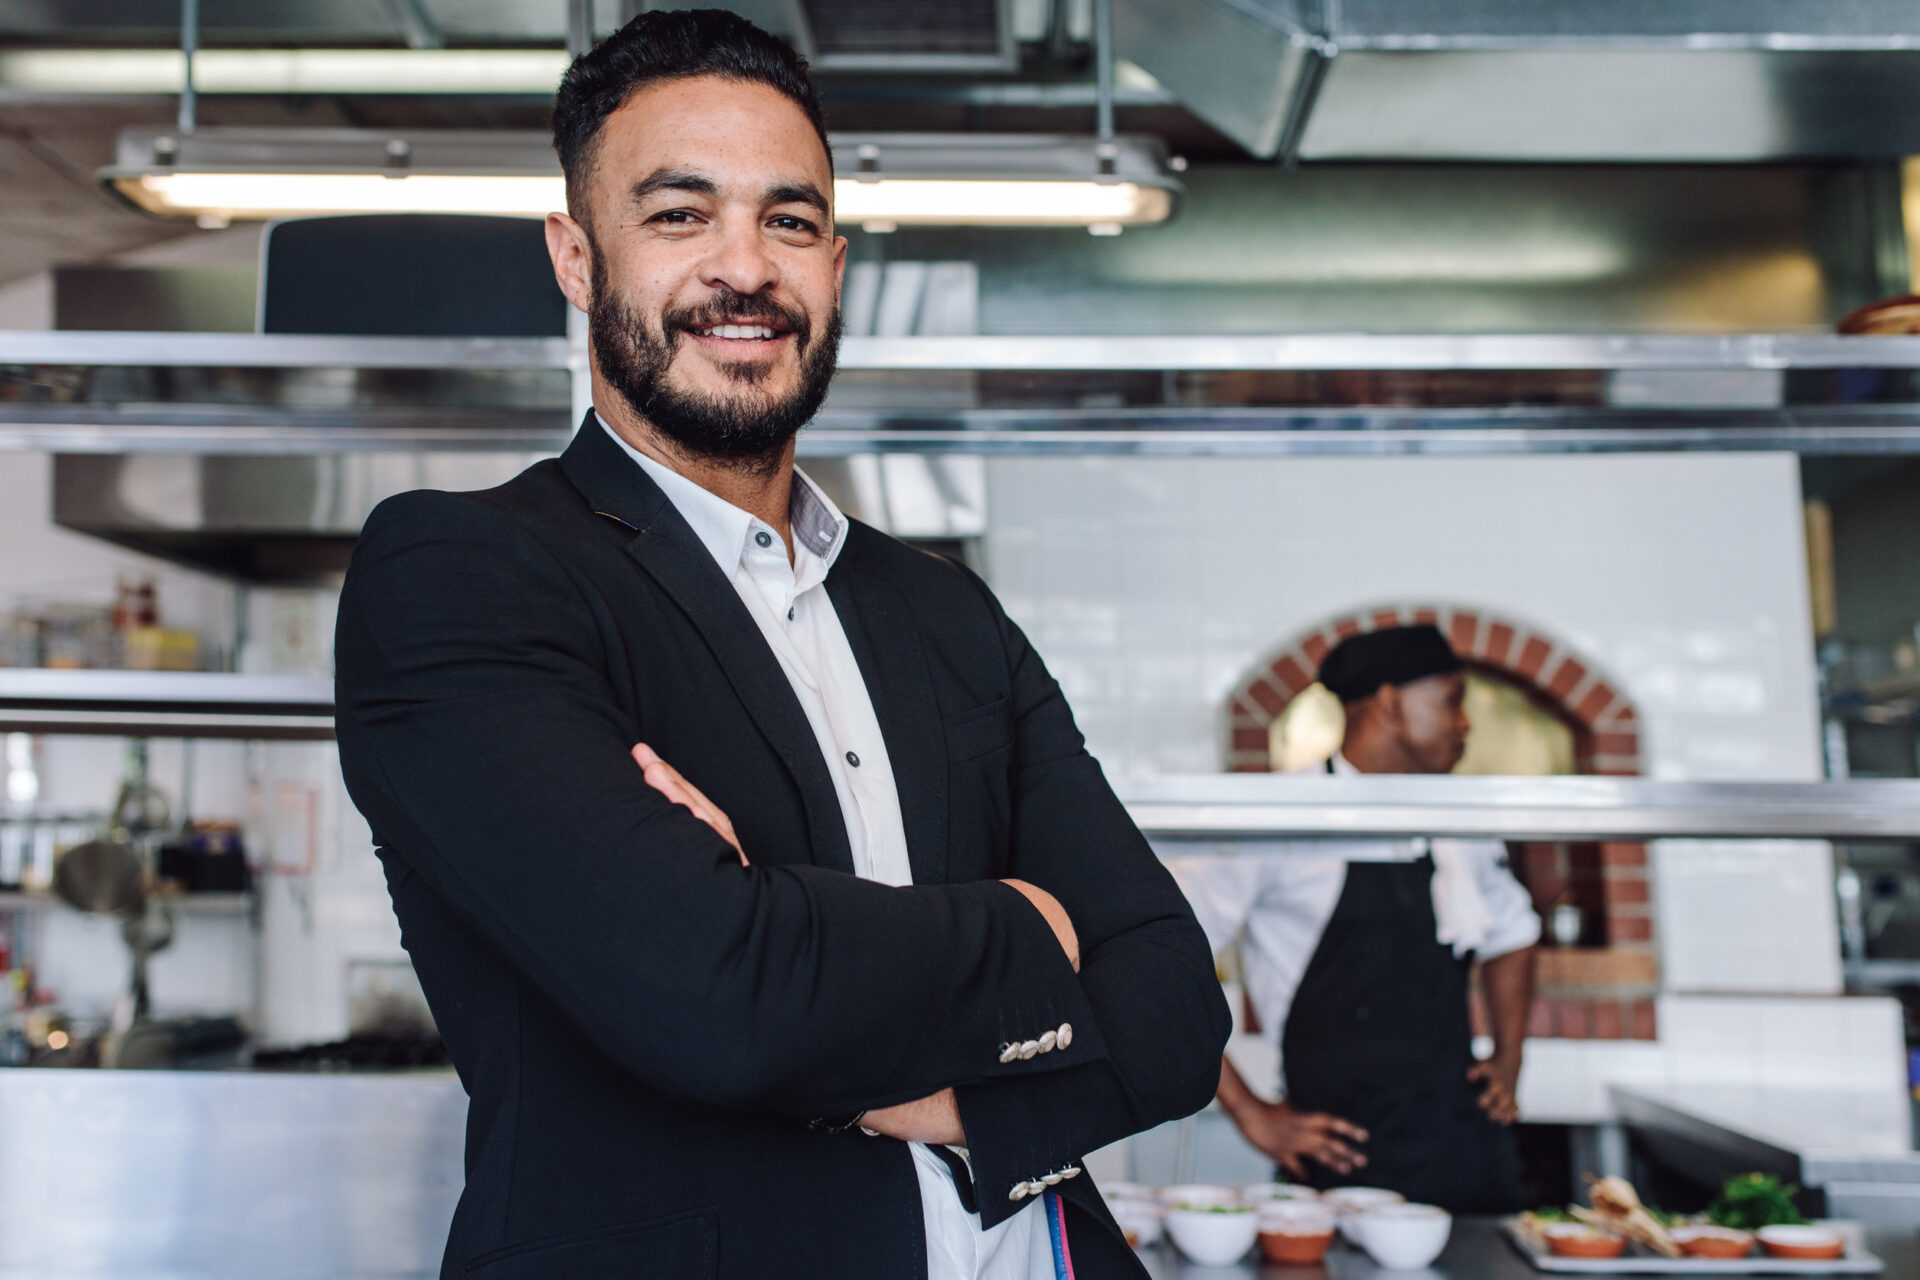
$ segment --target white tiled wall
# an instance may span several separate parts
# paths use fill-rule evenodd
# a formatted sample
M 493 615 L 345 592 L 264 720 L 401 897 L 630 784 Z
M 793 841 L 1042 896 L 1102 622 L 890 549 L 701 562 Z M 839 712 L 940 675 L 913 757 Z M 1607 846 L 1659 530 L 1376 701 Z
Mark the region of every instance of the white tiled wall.
M 1092 748 L 1112 775 L 1220 769 L 1224 698 L 1262 660 L 1333 617 L 1378 604 L 1433 603 L 1478 607 L 1551 633 L 1596 662 L 1641 710 L 1646 772 L 1658 778 L 1819 778 L 1817 682 L 1810 633 L 1797 464 L 1788 455 L 1599 457 L 1270 459 L 1001 459 L 988 465 L 987 577 L 1062 682 Z M 1839 977 L 1824 846 L 1719 843 L 1706 858 L 1699 844 L 1655 846 L 1661 936 L 1671 987 L 1713 991 L 1838 991 Z

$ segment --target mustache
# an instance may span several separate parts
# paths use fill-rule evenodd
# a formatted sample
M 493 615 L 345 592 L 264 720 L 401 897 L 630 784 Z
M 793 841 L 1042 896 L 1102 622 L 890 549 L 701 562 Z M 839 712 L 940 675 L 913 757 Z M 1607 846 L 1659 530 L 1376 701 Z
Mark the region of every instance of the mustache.
M 730 293 L 718 294 L 701 303 L 667 310 L 662 317 L 663 328 L 672 339 L 683 331 L 727 323 L 756 323 L 794 334 L 803 348 L 810 336 L 811 324 L 805 312 L 768 297 Z

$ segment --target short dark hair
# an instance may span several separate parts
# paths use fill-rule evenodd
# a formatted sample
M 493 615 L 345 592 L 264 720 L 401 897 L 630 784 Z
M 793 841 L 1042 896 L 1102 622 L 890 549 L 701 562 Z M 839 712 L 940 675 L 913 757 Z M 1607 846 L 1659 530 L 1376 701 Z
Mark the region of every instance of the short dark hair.
M 553 141 L 566 177 L 569 211 L 584 223 L 587 210 L 585 182 L 594 165 L 597 139 L 605 120 L 643 86 L 665 81 L 700 76 L 713 76 L 769 86 L 804 111 L 832 162 L 822 107 L 804 58 L 782 41 L 735 14 L 720 10 L 646 11 L 575 60 L 561 79 L 552 116 Z

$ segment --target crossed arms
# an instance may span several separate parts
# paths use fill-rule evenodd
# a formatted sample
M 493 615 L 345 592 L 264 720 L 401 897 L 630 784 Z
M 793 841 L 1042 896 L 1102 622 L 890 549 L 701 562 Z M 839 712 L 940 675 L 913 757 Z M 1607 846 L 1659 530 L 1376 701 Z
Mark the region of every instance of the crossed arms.
M 877 1112 L 950 1093 L 982 1188 L 1002 1187 L 1207 1102 L 1228 1023 L 1204 935 L 1086 753 L 1056 684 L 977 580 L 953 588 L 978 591 L 1001 637 L 1015 731 L 1009 869 L 1038 894 L 1003 881 L 889 887 L 795 861 L 745 863 L 715 826 L 649 784 L 629 754 L 636 736 L 613 691 L 596 601 L 517 518 L 477 497 L 420 492 L 384 504 L 368 522 L 344 590 L 336 639 L 341 760 L 351 793 L 381 841 L 637 1081 L 689 1105 L 797 1118 Z M 1003 1043 L 1066 1022 L 1075 1027 L 1072 1050 L 1000 1062 Z M 987 1218 L 1005 1216 L 1004 1194 L 980 1197 Z M 694 1042 L 729 1045 L 726 1055 L 687 1055 Z

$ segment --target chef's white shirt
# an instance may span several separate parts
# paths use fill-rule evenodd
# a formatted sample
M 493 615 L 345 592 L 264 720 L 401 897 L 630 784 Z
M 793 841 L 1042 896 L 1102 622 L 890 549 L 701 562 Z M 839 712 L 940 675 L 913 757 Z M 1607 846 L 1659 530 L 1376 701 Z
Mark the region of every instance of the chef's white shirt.
M 1233 854 L 1172 856 L 1166 862 L 1194 910 L 1216 956 L 1238 938 L 1247 992 L 1261 1024 L 1262 1035 L 1280 1043 L 1294 996 L 1344 890 L 1349 862 L 1410 862 L 1430 853 L 1436 859 L 1435 894 L 1436 924 L 1443 938 L 1451 931 L 1478 945 L 1455 944 L 1457 952 L 1473 951 L 1483 961 L 1532 945 L 1540 937 L 1540 922 L 1528 894 L 1509 870 L 1504 843 L 1488 839 L 1373 838 L 1239 841 Z M 1346 776 L 1360 772 L 1338 755 L 1332 771 Z M 1449 862 L 1460 872 L 1444 885 L 1440 866 Z M 1325 764 L 1301 772 L 1320 772 Z
M 856 875 L 888 885 L 910 885 L 912 876 L 897 790 L 885 744 L 863 676 L 823 583 L 845 542 L 849 521 L 811 479 L 796 468 L 789 514 L 793 537 L 793 560 L 776 529 L 629 445 L 596 414 L 601 427 L 663 491 L 728 578 L 779 662 L 820 746 L 843 816 Z M 989 1230 L 961 1204 L 947 1165 L 922 1144 L 909 1144 L 921 1192 L 929 1280 L 1053 1280 L 1051 1243 L 1037 1200 Z

